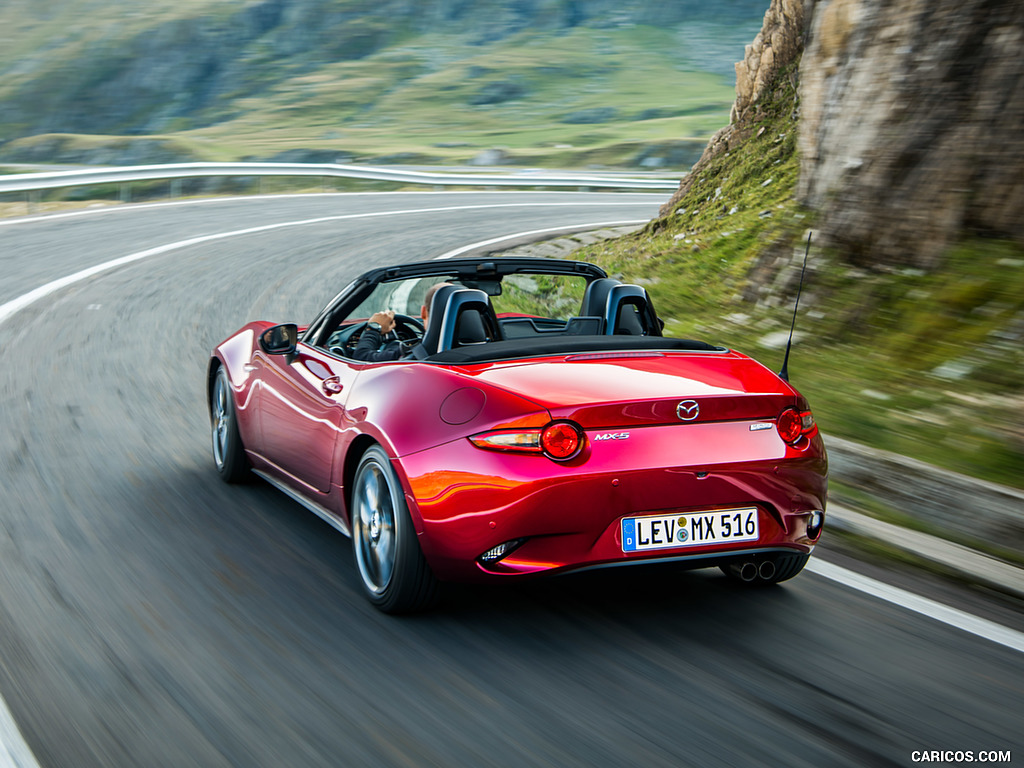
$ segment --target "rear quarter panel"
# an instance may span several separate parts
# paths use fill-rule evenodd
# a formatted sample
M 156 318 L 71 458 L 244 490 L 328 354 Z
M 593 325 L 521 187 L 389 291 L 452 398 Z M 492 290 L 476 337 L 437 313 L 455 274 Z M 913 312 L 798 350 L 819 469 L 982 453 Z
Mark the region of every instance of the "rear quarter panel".
M 479 382 L 455 369 L 435 365 L 416 363 L 392 363 L 364 367 L 346 403 L 349 418 L 357 432 L 371 435 L 386 448 L 392 457 L 399 458 L 489 429 L 525 426 L 542 426 L 551 419 L 548 411 L 533 401 L 484 382 Z

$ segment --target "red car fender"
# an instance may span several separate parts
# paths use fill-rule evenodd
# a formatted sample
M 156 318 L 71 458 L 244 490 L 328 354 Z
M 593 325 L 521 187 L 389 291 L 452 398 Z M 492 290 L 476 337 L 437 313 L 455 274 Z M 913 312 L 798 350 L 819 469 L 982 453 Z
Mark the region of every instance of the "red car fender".
M 367 367 L 360 373 L 346 402 L 346 411 L 352 425 L 359 433 L 369 435 L 382 444 L 392 457 L 397 458 L 487 430 L 528 426 L 542 426 L 552 419 L 548 410 L 534 402 L 504 388 L 478 380 L 457 369 L 422 363 L 394 363 Z
M 378 443 L 389 456 L 403 490 L 414 526 L 419 535 L 423 530 L 422 517 L 401 458 L 450 442 L 465 439 L 476 433 L 493 429 L 543 426 L 551 420 L 550 413 L 533 402 L 494 385 L 477 381 L 459 371 L 435 365 L 415 363 L 389 363 L 382 365 L 368 365 L 360 373 L 346 402 L 346 429 L 336 444 L 333 484 L 339 487 L 346 506 L 343 515 L 348 518 L 349 488 L 362 454 L 371 443 Z
M 265 321 L 249 323 L 239 331 L 226 339 L 214 349 L 208 368 L 207 377 L 207 401 L 209 405 L 216 370 L 220 366 L 226 370 L 230 386 L 232 390 L 240 434 L 247 448 L 254 448 L 258 441 L 258 415 L 255 408 L 250 408 L 254 391 L 252 374 L 248 367 L 257 348 L 257 340 L 260 333 L 273 324 Z

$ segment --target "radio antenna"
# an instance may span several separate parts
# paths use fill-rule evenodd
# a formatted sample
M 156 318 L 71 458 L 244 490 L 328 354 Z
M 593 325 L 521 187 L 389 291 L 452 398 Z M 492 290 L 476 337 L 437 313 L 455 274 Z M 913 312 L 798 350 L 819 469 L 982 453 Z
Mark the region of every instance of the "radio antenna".
M 783 363 L 779 375 L 784 381 L 789 382 L 788 365 L 795 327 L 800 298 L 802 290 L 811 240 L 812 236 L 812 232 L 808 231 L 807 243 L 794 308 L 792 323 Z

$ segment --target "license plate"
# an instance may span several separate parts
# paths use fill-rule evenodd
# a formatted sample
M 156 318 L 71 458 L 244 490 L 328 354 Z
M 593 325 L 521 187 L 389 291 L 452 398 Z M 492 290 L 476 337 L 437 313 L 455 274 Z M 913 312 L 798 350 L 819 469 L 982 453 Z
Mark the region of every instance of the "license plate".
M 724 544 L 757 540 L 759 536 L 757 508 L 747 508 L 701 512 L 651 515 L 624 518 L 621 523 L 622 549 L 625 553 L 713 544 Z

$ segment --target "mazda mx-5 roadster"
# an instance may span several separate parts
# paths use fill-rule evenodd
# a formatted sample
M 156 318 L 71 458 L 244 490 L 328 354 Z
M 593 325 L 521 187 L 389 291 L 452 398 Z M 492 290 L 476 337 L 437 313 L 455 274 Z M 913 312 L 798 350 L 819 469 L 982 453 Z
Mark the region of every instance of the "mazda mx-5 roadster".
M 590 263 L 546 259 L 487 258 L 421 262 L 370 270 L 345 287 L 307 326 L 252 321 L 213 349 L 207 381 L 215 465 L 225 482 L 240 482 L 257 474 L 351 538 L 356 572 L 369 601 L 388 613 L 415 611 L 431 604 L 440 581 L 505 580 L 602 567 L 674 562 L 685 568 L 717 567 L 737 582 L 759 586 L 789 579 L 802 570 L 823 530 L 827 488 L 827 455 L 806 399 L 778 375 L 740 352 L 701 341 L 668 337 L 643 286 L 621 283 Z M 384 311 L 395 313 L 393 330 L 370 321 Z

